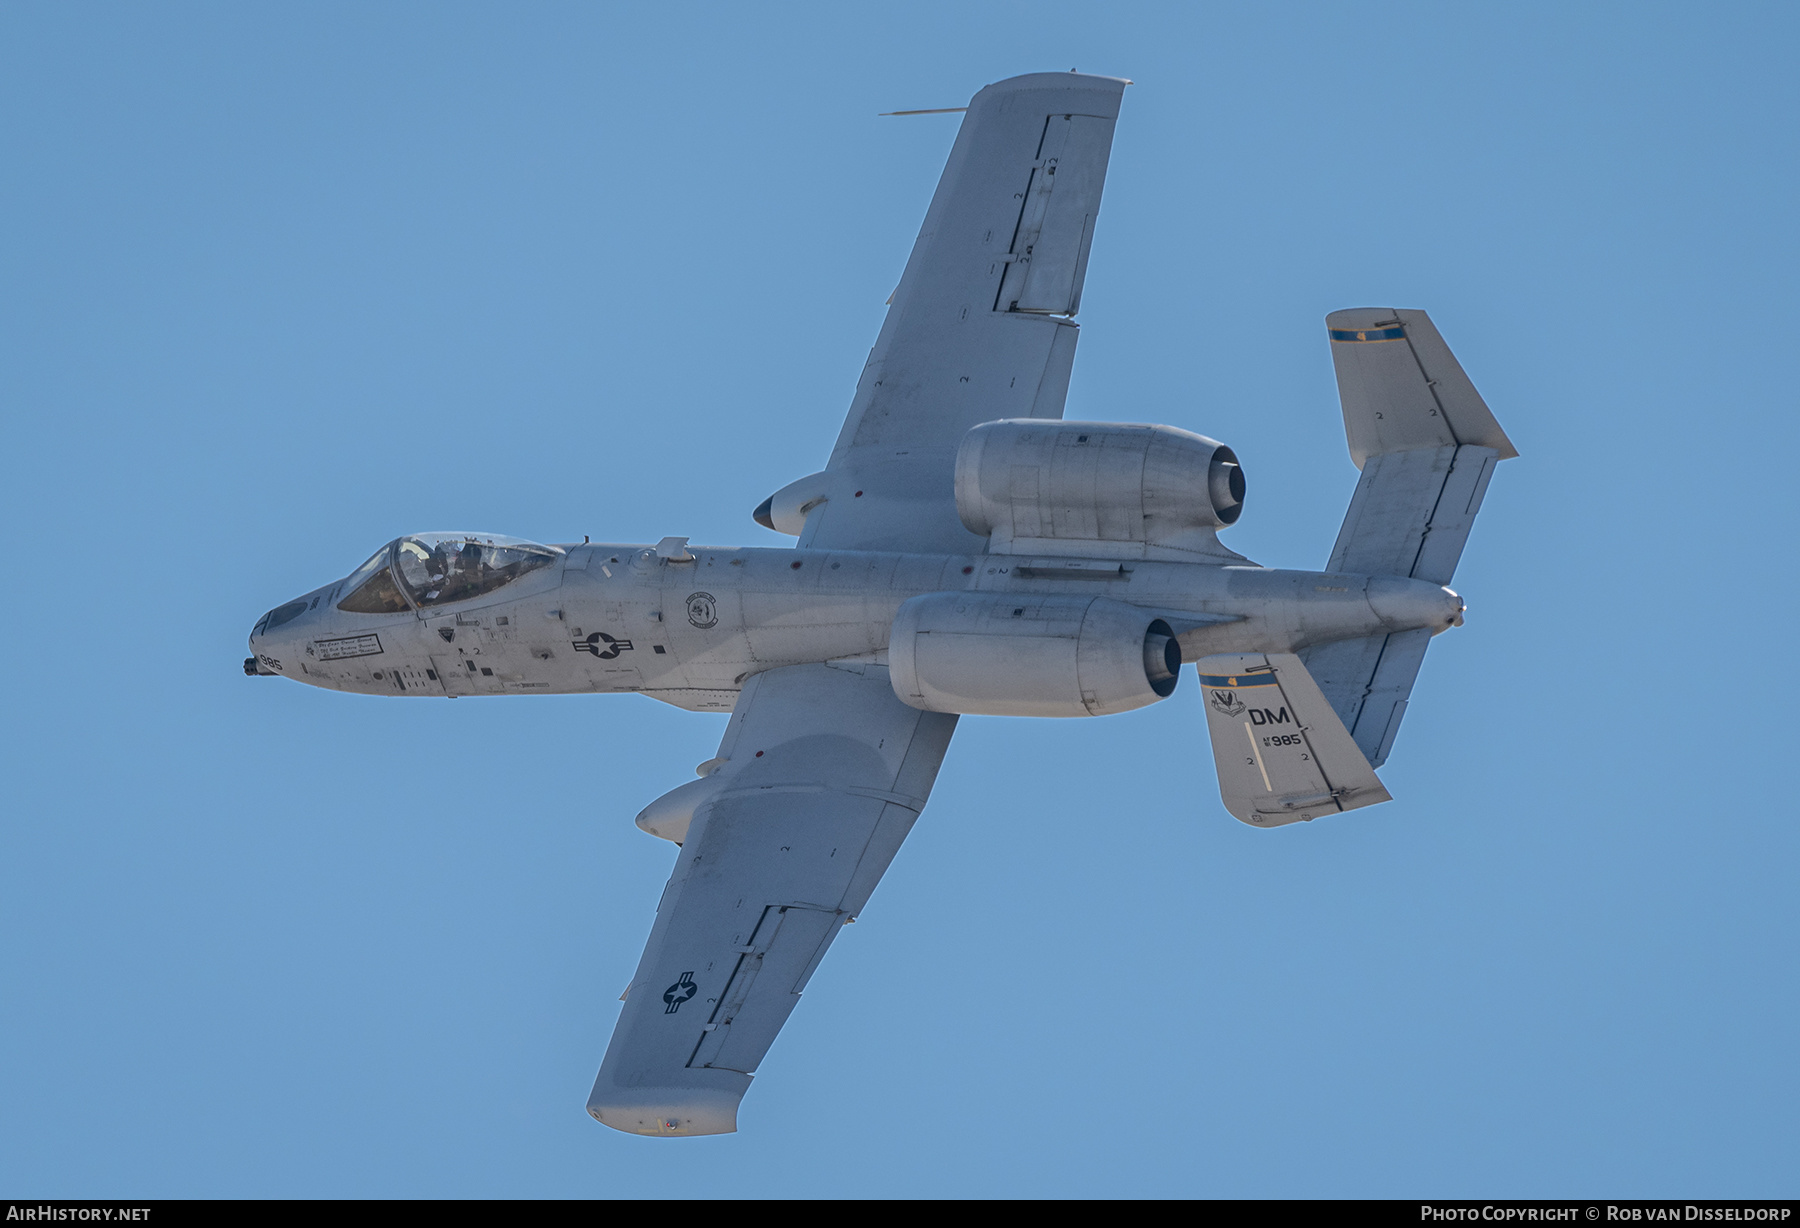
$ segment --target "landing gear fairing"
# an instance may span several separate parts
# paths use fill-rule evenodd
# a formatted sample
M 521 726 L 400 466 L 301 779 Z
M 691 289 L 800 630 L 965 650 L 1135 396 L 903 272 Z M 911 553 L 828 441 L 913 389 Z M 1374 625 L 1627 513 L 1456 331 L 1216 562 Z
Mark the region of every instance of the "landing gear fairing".
M 389 697 L 637 692 L 689 710 L 731 713 L 722 742 L 690 781 L 647 805 L 637 824 L 680 850 L 587 1106 L 601 1123 L 661 1137 L 731 1132 L 751 1078 L 842 925 L 855 919 L 924 806 L 960 715 L 1101 716 L 1167 701 L 1193 664 L 1226 811 L 1254 827 L 1282 827 L 1390 800 L 1380 778 L 1430 638 L 1463 620 L 1463 602 L 1448 586 L 1496 463 L 1517 454 L 1424 311 L 1375 307 L 1334 312 L 1326 321 L 1351 455 L 1362 474 L 1325 571 L 1263 569 L 1218 541 L 1244 510 L 1248 484 L 1237 455 L 1220 442 L 1171 425 L 1062 421 L 1086 265 L 1125 80 L 1054 72 L 1002 80 L 975 95 L 828 464 L 764 499 L 754 518 L 799 540 L 789 549 L 534 542 L 484 533 L 422 533 L 393 540 L 348 576 L 271 610 L 253 629 L 245 672 Z

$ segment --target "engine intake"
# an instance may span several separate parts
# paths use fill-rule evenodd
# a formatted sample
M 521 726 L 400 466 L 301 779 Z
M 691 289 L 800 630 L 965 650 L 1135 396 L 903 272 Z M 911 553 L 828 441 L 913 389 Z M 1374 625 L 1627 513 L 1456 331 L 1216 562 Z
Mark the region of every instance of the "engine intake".
M 1215 532 L 1240 518 L 1245 492 L 1244 474 L 1232 449 L 1192 432 L 1159 425 L 1014 419 L 985 423 L 970 430 L 959 447 L 955 471 L 955 497 L 960 518 L 971 531 L 990 538 L 990 550 L 1000 553 L 1086 554 L 1100 557 L 1179 558 L 1221 553 Z
M 1103 597 L 946 592 L 918 596 L 902 604 L 892 627 L 889 649 L 890 679 L 899 699 L 916 708 L 947 713 L 1055 717 L 1102 715 L 1144 707 L 1173 693 L 1179 678 L 1181 652 L 1170 626 L 1149 612 Z

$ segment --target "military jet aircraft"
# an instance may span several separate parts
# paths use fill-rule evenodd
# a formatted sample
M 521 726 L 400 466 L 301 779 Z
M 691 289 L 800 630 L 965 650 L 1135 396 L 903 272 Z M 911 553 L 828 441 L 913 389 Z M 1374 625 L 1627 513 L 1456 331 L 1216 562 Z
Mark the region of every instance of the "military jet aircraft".
M 960 715 L 1098 717 L 1155 704 L 1175 693 L 1184 662 L 1195 666 L 1226 811 L 1248 824 L 1274 828 L 1390 800 L 1374 770 L 1387 759 L 1430 638 L 1462 622 L 1464 603 L 1448 585 L 1494 468 L 1516 452 L 1424 311 L 1365 307 L 1326 318 L 1349 446 L 1361 478 L 1324 572 L 1263 569 L 1217 540 L 1244 508 L 1245 474 L 1230 447 L 1176 426 L 1062 419 L 1085 269 L 1125 80 L 1055 72 L 1001 80 L 974 96 L 827 465 L 764 499 L 754 519 L 797 540 L 791 549 L 697 547 L 676 536 L 650 544 L 542 544 L 486 533 L 419 533 L 385 544 L 352 573 L 269 611 L 253 628 L 245 671 L 360 694 L 417 697 L 637 692 L 689 710 L 731 713 L 716 754 L 637 817 L 638 826 L 680 850 L 587 1106 L 600 1123 L 648 1136 L 733 1132 L 742 1095 L 839 929 L 862 909 L 926 802 Z

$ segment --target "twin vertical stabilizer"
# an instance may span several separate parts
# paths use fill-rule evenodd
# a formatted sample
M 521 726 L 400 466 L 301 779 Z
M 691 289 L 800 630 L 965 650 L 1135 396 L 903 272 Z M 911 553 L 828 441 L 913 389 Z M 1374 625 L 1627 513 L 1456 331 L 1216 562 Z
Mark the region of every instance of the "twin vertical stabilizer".
M 1276 826 L 1392 800 L 1380 780 L 1296 655 L 1272 654 L 1220 654 L 1202 658 L 1197 662 L 1223 802 L 1232 816 L 1255 826 Z
M 1425 312 L 1405 309 L 1361 308 L 1331 313 L 1327 322 L 1349 450 L 1362 474 L 1327 567 L 1331 573 L 1404 577 L 1448 586 L 1497 463 L 1519 455 Z M 1209 656 L 1199 663 L 1222 796 L 1229 812 L 1249 824 L 1272 826 L 1390 800 L 1373 770 L 1386 762 L 1433 630 L 1423 628 L 1317 645 L 1294 655 Z

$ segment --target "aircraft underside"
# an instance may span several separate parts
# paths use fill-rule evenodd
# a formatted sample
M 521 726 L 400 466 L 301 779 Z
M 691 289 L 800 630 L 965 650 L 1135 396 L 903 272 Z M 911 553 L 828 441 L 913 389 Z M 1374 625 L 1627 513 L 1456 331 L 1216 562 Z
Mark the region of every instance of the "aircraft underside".
M 752 1077 L 841 926 L 856 917 L 927 801 L 961 716 L 1105 717 L 1197 691 L 1208 733 L 1225 811 L 1252 827 L 1282 828 L 1391 800 L 1376 772 L 1390 754 L 1431 637 L 1463 622 L 1463 601 L 1448 587 L 1497 463 L 1517 453 L 1424 311 L 1380 307 L 1333 312 L 1326 322 L 1351 458 L 1362 476 L 1323 571 L 1262 569 L 1219 542 L 1246 508 L 1246 472 L 1229 446 L 1173 425 L 1063 420 L 1085 273 L 1125 80 L 1044 72 L 1000 81 L 975 95 L 827 465 L 765 498 L 753 518 L 797 539 L 792 549 L 692 547 L 674 536 L 653 545 L 547 545 L 486 533 L 421 533 L 392 540 L 353 573 L 269 611 L 253 630 L 245 672 L 386 698 L 635 692 L 691 710 L 731 713 L 723 738 L 696 775 L 638 811 L 638 826 L 680 849 L 586 1108 L 599 1122 L 638 1134 L 677 1136 L 730 1132 Z

